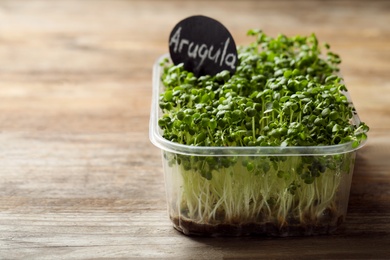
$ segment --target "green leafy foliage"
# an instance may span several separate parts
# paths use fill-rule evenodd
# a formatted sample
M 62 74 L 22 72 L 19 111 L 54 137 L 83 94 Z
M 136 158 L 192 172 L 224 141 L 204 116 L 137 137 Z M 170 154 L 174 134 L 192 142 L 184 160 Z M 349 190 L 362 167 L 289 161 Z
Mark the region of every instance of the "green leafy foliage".
M 177 143 L 198 146 L 302 146 L 333 145 L 351 142 L 356 146 L 365 139 L 368 128 L 363 122 L 358 126 L 350 125 L 353 114 L 353 108 L 344 94 L 347 90 L 341 78 L 337 75 L 340 57 L 327 49 L 326 59 L 322 58 L 320 47 L 316 35 L 288 37 L 281 35 L 273 39 L 260 31 L 251 30 L 248 34 L 256 37 L 256 41 L 248 46 L 238 48 L 239 61 L 236 73 L 232 75 L 226 70 L 214 76 L 203 76 L 196 78 L 191 72 L 185 71 L 182 64 L 174 66 L 168 62 L 164 63 L 164 71 L 162 79 L 166 91 L 160 95 L 160 107 L 165 113 L 159 124 L 164 131 L 164 138 Z

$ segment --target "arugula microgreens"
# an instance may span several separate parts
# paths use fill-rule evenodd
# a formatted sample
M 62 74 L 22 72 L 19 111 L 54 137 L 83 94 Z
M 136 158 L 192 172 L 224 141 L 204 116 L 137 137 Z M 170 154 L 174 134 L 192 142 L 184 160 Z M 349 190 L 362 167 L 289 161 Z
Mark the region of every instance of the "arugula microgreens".
M 353 146 L 357 147 L 361 141 L 365 139 L 368 128 L 363 122 L 358 126 L 351 125 L 350 120 L 353 114 L 353 108 L 344 94 L 347 90 L 341 78 L 337 75 L 340 59 L 338 55 L 328 51 L 325 59 L 321 58 L 321 53 L 316 36 L 303 37 L 299 36 L 289 38 L 283 35 L 272 38 L 259 31 L 250 30 L 248 34 L 256 37 L 256 42 L 246 47 L 238 47 L 239 64 L 234 75 L 225 70 L 214 76 L 202 76 L 197 78 L 190 72 L 184 70 L 182 63 L 175 66 L 164 62 L 163 83 L 166 89 L 160 98 L 160 108 L 166 113 L 159 121 L 159 125 L 164 131 L 163 137 L 171 141 L 187 145 L 204 146 L 301 146 L 332 145 L 353 142 Z
M 351 121 L 355 111 L 345 94 L 347 90 L 339 73 L 340 56 L 330 51 L 330 45 L 325 43 L 326 55 L 321 55 L 321 48 L 315 35 L 289 37 L 282 35 L 273 38 L 258 30 L 249 30 L 248 35 L 255 37 L 255 41 L 248 46 L 238 47 L 238 65 L 234 76 L 227 71 L 223 71 L 214 76 L 202 76 L 198 78 L 191 72 L 184 70 L 183 64 L 172 65 L 167 58 L 161 64 L 163 71 L 161 79 L 165 88 L 159 98 L 159 105 L 164 113 L 157 123 L 163 131 L 163 137 L 170 141 L 192 146 L 218 146 L 222 147 L 237 146 L 319 146 L 349 143 L 356 149 L 367 136 L 368 126 L 363 123 L 354 126 Z M 326 210 L 333 210 L 337 203 L 335 198 L 341 179 L 341 172 L 349 173 L 354 161 L 352 153 L 324 156 L 271 156 L 267 157 L 189 156 L 165 152 L 164 157 L 171 167 L 179 167 L 183 177 L 182 212 L 186 212 L 186 217 L 209 221 L 218 219 L 218 212 L 225 214 L 223 219 L 255 219 L 259 212 L 268 213 L 270 219 L 277 219 L 281 224 L 286 223 L 287 216 L 294 212 L 301 221 L 307 221 L 308 212 L 315 213 L 313 219 L 322 214 Z

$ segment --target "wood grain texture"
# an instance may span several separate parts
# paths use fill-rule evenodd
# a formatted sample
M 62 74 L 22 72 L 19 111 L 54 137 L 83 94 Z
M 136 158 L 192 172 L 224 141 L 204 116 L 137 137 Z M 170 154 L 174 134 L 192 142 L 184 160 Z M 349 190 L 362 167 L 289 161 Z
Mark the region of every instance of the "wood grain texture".
M 92 0 L 88 1 L 0 0 L 0 259 L 136 259 L 145 258 L 168 259 L 238 259 L 243 258 L 262 259 L 297 258 L 316 259 L 390 259 L 390 73 L 390 2 L 386 1 L 150 1 Z M 358 152 L 351 190 L 349 209 L 344 229 L 335 235 L 303 238 L 274 239 L 254 237 L 236 238 L 189 238 L 173 230 L 167 215 L 160 151 L 149 143 L 148 126 L 151 96 L 151 74 L 154 61 L 168 50 L 167 38 L 175 23 L 187 16 L 200 13 L 216 18 L 228 27 L 239 45 L 252 41 L 244 35 L 249 28 L 261 28 L 268 34 L 306 35 L 315 32 L 321 41 L 329 42 L 335 52 L 339 53 L 343 59 L 342 72 L 360 116 L 371 128 L 368 144 Z

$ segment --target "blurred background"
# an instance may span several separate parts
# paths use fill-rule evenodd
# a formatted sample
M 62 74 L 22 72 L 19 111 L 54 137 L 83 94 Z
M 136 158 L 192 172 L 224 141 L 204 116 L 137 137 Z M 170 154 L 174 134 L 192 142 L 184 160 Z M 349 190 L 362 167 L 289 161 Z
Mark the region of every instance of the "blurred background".
M 133 128 L 144 126 L 129 112 L 141 105 L 143 109 L 138 109 L 139 116 L 147 116 L 148 110 L 143 105 L 149 104 L 150 82 L 144 79 L 151 78 L 151 67 L 158 56 L 168 52 L 167 39 L 170 31 L 177 22 L 190 15 L 203 14 L 219 20 L 230 30 L 238 45 L 243 45 L 253 40 L 245 35 L 248 29 L 259 28 L 271 36 L 281 33 L 289 35 L 316 33 L 320 41 L 329 43 L 335 52 L 342 56 L 342 72 L 349 87 L 359 112 L 369 125 L 380 127 L 384 120 L 375 121 L 369 116 L 387 96 L 382 93 L 389 89 L 389 80 L 383 76 L 389 65 L 389 45 L 386 41 L 389 34 L 389 4 L 385 1 L 293 1 L 214 1 L 122 1 L 118 0 L 68 1 L 19 0 L 13 1 L 1 0 L 0 5 L 0 71 L 1 83 L 11 87 L 6 94 L 1 90 L 4 101 L 14 103 L 2 109 L 12 109 L 13 116 L 19 118 L 17 124 L 30 130 L 43 130 L 49 127 L 60 131 L 82 131 L 94 124 L 98 124 L 96 131 L 122 130 L 129 131 Z M 60 120 L 54 125 L 48 126 L 45 122 L 59 116 L 64 120 Z M 71 117 L 75 102 L 84 113 L 77 109 L 78 119 Z M 41 105 L 51 101 L 50 111 L 41 112 Z M 90 96 L 89 88 L 101 89 L 99 96 Z M 114 115 L 120 116 L 122 120 L 106 121 Z M 0 120 L 6 120 L 7 110 L 0 114 Z M 372 91 L 372 85 L 381 87 L 376 91 Z M 141 93 L 135 97 L 134 92 Z M 104 106 L 98 101 L 104 101 Z M 93 119 L 97 114 L 98 120 Z M 88 101 L 89 105 L 82 104 Z

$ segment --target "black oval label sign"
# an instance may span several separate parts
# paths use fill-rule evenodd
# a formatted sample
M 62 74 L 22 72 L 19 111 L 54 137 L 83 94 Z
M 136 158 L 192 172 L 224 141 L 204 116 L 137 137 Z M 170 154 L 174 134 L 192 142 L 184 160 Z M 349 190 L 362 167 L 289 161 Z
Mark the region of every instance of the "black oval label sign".
M 195 76 L 210 75 L 214 75 L 224 70 L 228 70 L 232 74 L 236 71 L 237 61 L 238 62 L 236 45 L 230 33 L 221 23 L 214 19 L 204 16 L 199 15 L 189 17 L 179 22 L 173 29 L 169 38 L 169 48 L 171 59 L 175 65 L 183 63 L 186 70 L 193 72 Z

